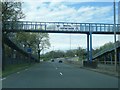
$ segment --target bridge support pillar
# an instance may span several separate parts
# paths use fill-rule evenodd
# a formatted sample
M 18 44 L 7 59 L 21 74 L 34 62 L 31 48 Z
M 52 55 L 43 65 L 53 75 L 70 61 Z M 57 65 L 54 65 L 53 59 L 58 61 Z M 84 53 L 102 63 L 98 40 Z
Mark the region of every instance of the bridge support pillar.
M 92 62 L 92 32 L 90 32 L 90 62 Z
M 89 34 L 87 34 L 87 61 L 92 62 L 92 32 L 90 32 Z M 90 38 L 90 41 L 89 41 Z M 89 43 L 90 42 L 90 43 Z M 90 49 L 90 50 L 89 50 Z
M 87 34 L 87 61 L 89 61 L 89 34 Z
M 90 31 L 90 33 L 87 34 L 87 61 L 85 61 L 83 62 L 83 66 L 86 67 L 97 68 L 97 63 L 98 62 L 92 61 L 92 32 Z M 90 28 L 89 26 L 89 31 L 90 29 Z M 89 42 L 90 42 L 90 43 L 89 44 Z M 90 49 L 90 50 L 89 51 L 89 49 Z

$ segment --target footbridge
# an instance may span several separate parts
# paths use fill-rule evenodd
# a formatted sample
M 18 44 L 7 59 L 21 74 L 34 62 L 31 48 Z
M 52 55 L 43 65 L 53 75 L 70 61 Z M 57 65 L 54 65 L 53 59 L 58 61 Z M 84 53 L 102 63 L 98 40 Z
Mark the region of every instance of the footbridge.
M 44 33 L 42 32 L 51 33 L 82 33 L 84 34 L 92 32 L 90 33 L 94 34 L 113 34 L 114 32 L 114 24 L 97 23 L 80 23 L 64 22 L 40 22 L 24 21 L 19 21 L 15 22 L 11 21 L 5 21 L 7 22 L 2 22 L 4 23 L 3 26 L 3 31 L 10 32 L 40 32 Z M 120 24 L 116 24 L 116 33 L 119 34 L 120 34 Z
M 41 22 L 25 21 L 16 21 L 18 22 L 10 21 L 5 21 L 2 26 L 3 30 L 2 31 L 7 33 L 12 32 L 16 32 L 14 33 L 21 32 L 29 32 L 44 33 L 71 33 L 86 34 L 87 36 L 87 48 L 88 58 L 86 58 L 90 61 L 92 61 L 93 57 L 92 56 L 92 34 L 114 34 L 114 30 L 116 30 L 116 34 L 120 34 L 120 24 L 116 24 L 114 28 L 114 24 L 98 23 L 81 23 L 65 22 Z M 98 57 L 97 55 L 96 57 Z M 117 29 L 114 29 L 115 28 Z

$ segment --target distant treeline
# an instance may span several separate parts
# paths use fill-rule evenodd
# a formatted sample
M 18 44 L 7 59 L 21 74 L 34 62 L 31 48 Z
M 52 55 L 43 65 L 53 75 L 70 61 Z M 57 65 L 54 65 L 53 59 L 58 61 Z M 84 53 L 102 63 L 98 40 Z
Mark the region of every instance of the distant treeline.
M 48 60 L 56 58 L 60 58 L 73 57 L 77 57 L 75 56 L 79 57 L 79 60 L 83 60 L 87 58 L 87 49 L 86 49 L 79 47 L 77 49 L 69 50 L 66 51 L 58 50 L 47 52 L 46 54 L 42 55 L 41 54 L 41 58 L 42 58 L 46 60 Z M 93 54 L 92 52 L 93 56 L 98 53 L 102 50 L 108 49 L 114 47 L 114 43 L 113 42 L 109 42 L 105 44 L 104 45 L 99 47 L 100 48 L 94 49 L 93 50 Z M 120 43 L 118 40 L 117 43 Z

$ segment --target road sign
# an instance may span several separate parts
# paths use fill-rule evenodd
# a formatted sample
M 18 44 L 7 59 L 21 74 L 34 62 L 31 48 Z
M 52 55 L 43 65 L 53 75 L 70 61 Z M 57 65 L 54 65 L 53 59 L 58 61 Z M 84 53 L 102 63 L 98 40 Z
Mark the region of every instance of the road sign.
M 31 48 L 27 48 L 27 52 L 30 53 L 32 52 L 32 49 Z

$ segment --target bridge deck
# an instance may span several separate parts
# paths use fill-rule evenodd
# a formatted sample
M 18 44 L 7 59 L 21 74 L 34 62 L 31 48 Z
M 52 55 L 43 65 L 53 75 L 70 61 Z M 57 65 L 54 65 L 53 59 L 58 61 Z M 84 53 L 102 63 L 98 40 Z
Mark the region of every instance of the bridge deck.
M 114 25 L 112 24 L 96 23 L 78 23 L 62 22 L 38 22 L 22 21 L 15 22 L 11 21 L 5 21 L 7 22 L 3 22 L 3 31 L 10 32 L 40 32 L 55 33 L 87 33 L 92 32 L 94 34 L 113 34 L 114 32 Z M 120 24 L 117 24 L 116 27 L 116 33 L 119 34 L 120 34 Z

